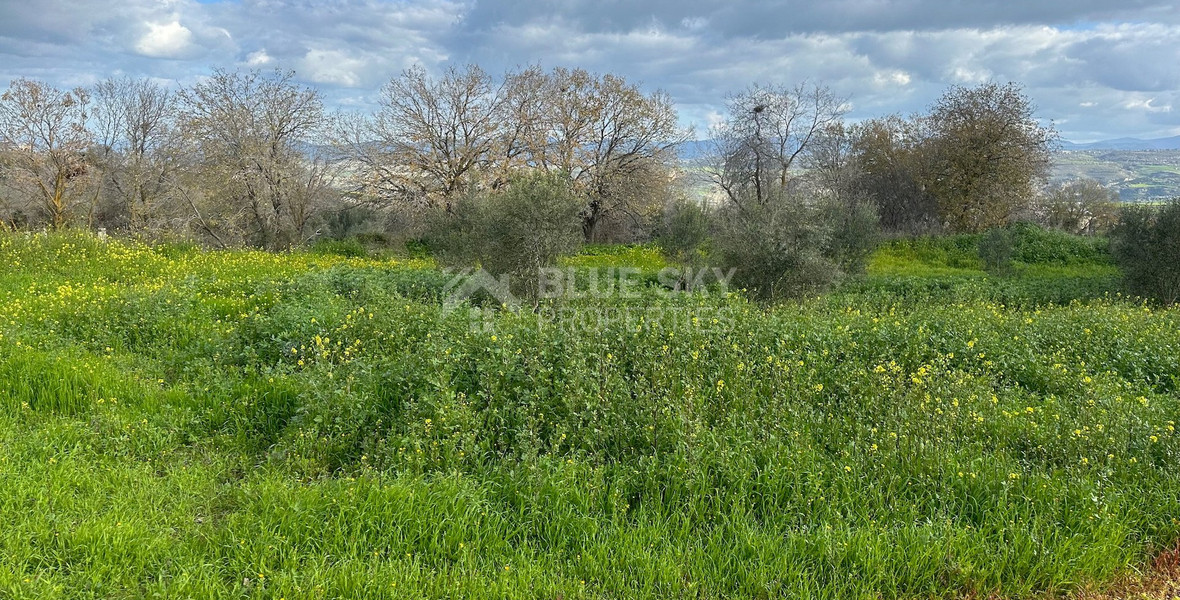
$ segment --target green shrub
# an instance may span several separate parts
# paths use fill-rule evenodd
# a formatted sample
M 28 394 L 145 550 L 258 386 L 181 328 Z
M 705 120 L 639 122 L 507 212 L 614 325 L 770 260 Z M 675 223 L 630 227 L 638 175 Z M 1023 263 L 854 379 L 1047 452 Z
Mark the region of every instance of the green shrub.
M 710 217 L 708 209 L 700 202 L 680 198 L 665 210 L 664 218 L 657 235 L 657 242 L 666 257 L 676 263 L 686 265 L 698 265 L 703 263 L 710 234 Z
M 1111 232 L 1113 255 L 1122 269 L 1130 292 L 1168 304 L 1173 304 L 1180 300 L 1180 199 L 1175 199 L 1161 208 L 1134 206 L 1124 209 L 1120 222 Z
M 1045 229 L 1030 223 L 1018 223 L 1007 228 L 1011 233 L 1013 244 L 1013 260 L 1027 264 L 1049 264 L 1066 265 L 1089 264 L 1107 264 L 1109 260 L 1108 242 L 1103 238 L 1097 237 L 1076 235 L 1057 230 Z
M 368 252 L 364 244 L 358 239 L 354 237 L 344 239 L 322 239 L 315 242 L 311 248 L 312 253 L 342 256 L 352 258 L 363 258 L 368 256 Z
M 870 256 L 880 242 L 880 220 L 877 212 L 873 205 L 867 202 L 858 201 L 850 203 L 829 202 L 822 205 L 821 219 L 832 227 L 832 236 L 827 255 L 840 265 L 842 271 L 848 275 L 859 275 L 864 273 Z
M 719 233 L 715 241 L 716 255 L 722 267 L 736 269 L 733 281 L 759 300 L 771 301 L 815 295 L 829 289 L 840 277 L 839 263 L 829 253 L 833 240 L 833 227 L 825 221 L 819 208 L 781 196 L 761 206 L 752 200 L 739 209 L 732 207 L 720 216 Z
M 428 242 L 445 265 L 454 266 L 479 266 L 495 277 L 508 276 L 513 293 L 534 300 L 539 294 L 539 277 L 542 269 L 554 265 L 559 257 L 575 253 L 583 243 L 581 224 L 582 201 L 573 193 L 565 179 L 554 175 L 537 173 L 527 176 L 510 184 L 505 190 L 485 195 L 472 195 L 458 202 L 452 214 L 438 214 L 433 217 Z
M 1014 250 L 1014 242 L 1012 233 L 1005 228 L 993 228 L 979 238 L 978 249 L 979 257 L 985 271 L 993 275 L 1005 276 L 1011 274 Z

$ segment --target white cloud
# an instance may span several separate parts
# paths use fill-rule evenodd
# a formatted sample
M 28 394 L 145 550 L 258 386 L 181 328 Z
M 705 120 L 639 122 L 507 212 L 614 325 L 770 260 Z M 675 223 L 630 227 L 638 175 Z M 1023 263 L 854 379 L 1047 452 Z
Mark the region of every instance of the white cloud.
M 887 70 L 874 73 L 873 77 L 873 81 L 877 88 L 894 87 L 904 87 L 909 85 L 912 79 L 910 75 L 906 72 L 901 70 Z
M 146 34 L 142 36 L 136 45 L 136 49 L 141 55 L 157 58 L 180 58 L 191 48 L 193 39 L 193 32 L 176 20 L 166 23 L 146 23 L 148 30 Z
M 260 49 L 260 50 L 250 53 L 246 58 L 245 64 L 252 67 L 258 67 L 270 64 L 273 60 L 271 56 L 269 56 L 265 49 Z
M 300 72 L 303 77 L 313 82 L 336 85 L 346 87 L 356 87 L 361 81 L 361 73 L 366 67 L 365 61 L 350 56 L 343 52 L 335 50 L 314 49 L 307 52 L 300 63 Z
M 1156 98 L 1151 98 L 1130 100 L 1124 104 L 1124 107 L 1131 110 L 1137 110 L 1152 113 L 1164 113 L 1171 112 L 1172 108 L 1171 104 L 1167 104 L 1159 105 L 1155 104 Z

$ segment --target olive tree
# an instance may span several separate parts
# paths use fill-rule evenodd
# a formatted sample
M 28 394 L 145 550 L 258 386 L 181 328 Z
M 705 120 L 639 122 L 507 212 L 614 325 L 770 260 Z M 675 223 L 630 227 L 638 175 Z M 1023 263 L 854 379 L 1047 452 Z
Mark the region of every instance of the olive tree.
M 1120 222 L 1111 231 L 1111 249 L 1117 264 L 1121 267 L 1129 291 L 1170 305 L 1180 302 L 1180 199 L 1174 199 L 1162 207 L 1144 206 L 1128 206 L 1123 209 Z

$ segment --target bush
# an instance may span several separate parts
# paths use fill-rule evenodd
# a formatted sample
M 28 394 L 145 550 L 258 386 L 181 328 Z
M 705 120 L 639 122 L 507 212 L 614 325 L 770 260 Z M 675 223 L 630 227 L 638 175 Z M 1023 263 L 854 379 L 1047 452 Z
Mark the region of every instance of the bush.
M 1119 224 L 1111 231 L 1111 251 L 1117 263 L 1123 271 L 1126 284 L 1130 292 L 1168 304 L 1173 304 L 1180 300 L 1180 199 L 1175 199 L 1162 207 L 1131 206 L 1124 209 Z
M 311 251 L 317 254 L 334 255 L 352 258 L 363 258 L 368 256 L 368 252 L 364 244 L 358 239 L 354 237 L 344 239 L 323 239 L 319 240 L 312 245 Z
M 539 276 L 543 268 L 554 265 L 559 257 L 575 253 L 582 246 L 581 211 L 584 205 L 573 193 L 563 178 L 547 174 L 533 174 L 510 184 L 505 190 L 487 195 L 472 195 L 457 203 L 453 214 L 437 214 L 432 220 L 428 242 L 440 260 L 450 266 L 479 266 L 495 277 L 508 276 L 513 293 L 534 301 L 539 295 Z
M 709 238 L 710 218 L 708 209 L 700 202 L 680 198 L 667 208 L 657 236 L 657 242 L 666 257 L 671 261 L 685 265 L 697 265 L 703 262 Z
M 867 200 L 848 203 L 830 202 L 823 205 L 821 215 L 824 221 L 832 227 L 832 237 L 828 252 L 829 257 L 839 264 L 842 271 L 848 275 L 859 275 L 865 272 L 868 260 L 880 241 L 880 219 L 874 206 Z
M 981 236 L 978 243 L 978 252 L 979 258 L 985 271 L 993 275 L 1005 276 L 1011 274 L 1014 250 L 1014 244 L 1012 232 L 1004 228 L 993 228 Z
M 739 208 L 732 207 L 720 215 L 720 231 L 715 241 L 716 255 L 722 267 L 735 269 L 734 283 L 744 288 L 755 298 L 766 302 L 818 294 L 828 289 L 837 282 L 842 274 L 839 261 L 834 255 L 835 229 L 822 208 L 785 196 L 771 198 L 766 204 L 758 204 L 752 197 Z
M 1057 230 L 1045 229 L 1031 223 L 1015 223 L 1008 228 L 1012 235 L 1013 247 L 1013 259 L 1026 264 L 1053 264 L 1062 265 L 1107 264 L 1109 260 L 1108 244 L 1105 238 L 1071 234 Z

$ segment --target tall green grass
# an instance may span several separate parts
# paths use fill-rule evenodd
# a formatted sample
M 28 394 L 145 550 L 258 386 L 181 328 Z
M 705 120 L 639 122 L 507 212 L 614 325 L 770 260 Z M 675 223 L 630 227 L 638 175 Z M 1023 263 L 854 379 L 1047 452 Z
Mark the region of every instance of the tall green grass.
M 1073 274 L 1107 273 L 1100 257 L 1030 262 L 1025 274 L 1003 279 L 984 276 L 954 241 L 896 242 L 876 257 L 902 265 L 819 299 L 772 308 L 749 304 L 738 294 L 669 298 L 653 287 L 636 300 L 583 300 L 577 325 L 541 319 L 533 312 L 453 310 L 440 302 L 448 278 L 423 261 L 147 247 L 75 236 L 0 236 L 0 340 L 0 598 L 212 597 L 288 598 L 413 597 L 710 598 L 1044 596 L 1120 578 L 1180 537 L 1180 439 L 1175 432 L 1180 384 L 1180 314 L 1111 295 L 1053 287 Z M 574 267 L 659 265 L 644 249 L 601 250 Z M 645 321 L 592 318 L 623 307 L 660 309 Z M 958 270 L 926 276 L 901 271 L 917 262 Z

